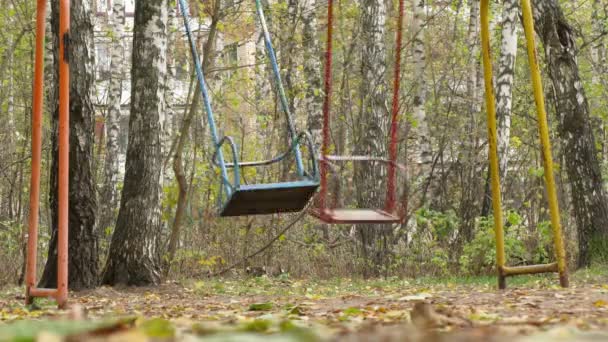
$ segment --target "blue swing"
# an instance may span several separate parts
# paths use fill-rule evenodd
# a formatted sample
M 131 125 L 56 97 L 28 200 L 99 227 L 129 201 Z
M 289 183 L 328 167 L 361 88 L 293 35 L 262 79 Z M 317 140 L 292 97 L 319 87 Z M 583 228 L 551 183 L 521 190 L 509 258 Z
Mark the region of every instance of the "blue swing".
M 240 216 L 289 212 L 297 212 L 303 210 L 316 191 L 319 185 L 319 176 L 314 145 L 310 135 L 306 132 L 297 134 L 283 86 L 276 57 L 268 30 L 260 0 L 256 0 L 256 10 L 262 26 L 267 53 L 271 63 L 282 110 L 285 114 L 289 135 L 291 142 L 287 151 L 276 157 L 269 160 L 249 162 L 239 162 L 238 157 L 238 150 L 233 138 L 229 136 L 219 138 L 212 110 L 211 101 L 190 26 L 187 4 L 185 0 L 179 0 L 186 30 L 204 103 L 215 151 L 213 157 L 213 162 L 220 170 L 220 193 L 218 197 L 220 212 L 220 216 Z M 241 168 L 267 166 L 283 161 L 292 154 L 295 156 L 295 162 L 298 179 L 294 181 L 271 183 L 249 184 L 241 184 L 240 173 Z M 309 152 L 309 171 L 305 170 L 300 149 L 300 143 L 305 143 Z M 226 163 L 221 149 L 226 143 L 229 147 L 232 158 L 232 163 Z M 233 180 L 229 181 L 228 170 L 233 171 Z

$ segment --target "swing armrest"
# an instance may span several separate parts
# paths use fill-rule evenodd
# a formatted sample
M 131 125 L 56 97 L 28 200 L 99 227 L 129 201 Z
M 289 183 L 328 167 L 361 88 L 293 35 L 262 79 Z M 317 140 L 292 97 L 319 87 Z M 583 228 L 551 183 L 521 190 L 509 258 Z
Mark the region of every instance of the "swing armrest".
M 311 159 L 313 162 L 312 178 L 316 177 L 318 174 L 318 168 L 316 163 L 314 145 L 311 137 L 308 132 L 301 132 L 296 138 L 290 146 L 288 150 L 277 156 L 271 159 L 259 161 L 239 162 L 235 162 L 238 160 L 235 155 L 234 163 L 225 163 L 225 168 L 235 168 L 256 167 L 272 165 L 285 159 L 290 154 L 294 152 L 296 148 L 304 138 L 309 147 Z M 213 161 L 216 166 L 220 166 L 217 161 L 216 157 L 219 149 L 225 140 L 229 140 L 234 152 L 236 149 L 233 139 L 230 137 L 224 137 L 219 143 L 214 156 Z
M 225 182 L 233 189 L 238 188 L 240 180 L 239 169 L 240 164 L 238 162 L 238 151 L 234 139 L 230 136 L 224 136 L 217 144 L 214 152 L 212 160 L 215 165 L 221 168 L 234 168 L 234 184 L 231 184 L 229 180 L 222 176 Z M 234 163 L 225 163 L 222 165 L 218 162 L 217 158 L 221 148 L 225 143 L 229 144 L 231 152 L 233 159 Z M 236 165 L 236 167 L 233 166 Z

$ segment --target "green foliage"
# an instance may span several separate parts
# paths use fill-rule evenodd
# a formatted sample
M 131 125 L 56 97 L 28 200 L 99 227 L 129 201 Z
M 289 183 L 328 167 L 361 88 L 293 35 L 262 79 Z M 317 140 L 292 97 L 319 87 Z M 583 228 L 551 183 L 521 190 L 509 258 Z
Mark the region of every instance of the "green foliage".
M 256 319 L 243 325 L 242 328 L 243 331 L 252 332 L 264 332 L 268 331 L 271 327 L 272 325 L 272 321 L 263 319 Z
M 545 263 L 550 262 L 552 253 L 552 234 L 550 221 L 542 221 L 532 232 L 524 225 L 522 216 L 513 211 L 507 211 L 505 215 L 506 223 L 504 229 L 505 256 L 508 264 L 512 265 Z M 493 217 L 481 217 L 477 219 L 476 232 L 473 240 L 464 246 L 462 254 L 459 259 L 460 269 L 464 274 L 488 274 L 495 268 L 496 256 L 495 231 Z
M 591 259 L 592 263 L 597 264 L 604 264 L 608 263 L 608 237 L 598 234 L 592 240 L 590 244 L 590 251 Z
M 64 320 L 53 321 L 49 320 L 42 321 L 30 320 L 16 322 L 9 325 L 0 325 L 0 341 L 5 341 L 32 342 L 36 341 L 38 334 L 44 332 L 60 336 L 64 336 L 78 334 L 114 325 L 115 322 L 100 321 L 96 322 L 90 321 L 84 321 L 76 322 Z
M 146 336 L 151 337 L 157 339 L 164 339 L 171 338 L 175 337 L 175 329 L 170 321 L 158 318 L 154 319 L 146 320 L 141 323 L 139 327 L 145 334 Z
M 416 216 L 417 225 L 422 229 L 432 234 L 440 241 L 447 241 L 454 233 L 457 229 L 460 223 L 456 214 L 453 210 L 449 210 L 446 212 L 441 212 L 426 208 L 421 208 L 416 212 Z
M 255 303 L 250 305 L 249 308 L 250 311 L 268 311 L 272 309 L 273 308 L 273 304 L 269 302 L 265 302 L 267 303 Z

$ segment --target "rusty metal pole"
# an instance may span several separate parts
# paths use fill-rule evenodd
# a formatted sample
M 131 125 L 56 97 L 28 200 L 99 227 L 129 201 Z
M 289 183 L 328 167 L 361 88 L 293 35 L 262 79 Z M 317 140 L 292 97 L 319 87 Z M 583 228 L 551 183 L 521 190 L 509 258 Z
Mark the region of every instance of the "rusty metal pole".
M 70 85 L 69 53 L 67 45 L 69 41 L 70 17 L 70 0 L 60 0 L 59 47 L 59 129 L 58 133 L 59 151 L 58 190 L 58 259 L 57 263 L 58 267 L 57 277 L 57 302 L 60 307 L 65 307 L 67 301 L 68 289 L 68 220 L 69 208 L 68 204 L 69 188 L 69 129 Z
M 44 94 L 44 58 L 46 7 L 46 0 L 37 0 L 36 32 L 35 62 L 34 71 L 33 95 L 32 110 L 32 153 L 31 168 L 30 191 L 29 216 L 28 240 L 27 249 L 26 274 L 26 301 L 29 305 L 33 301 L 29 291 L 36 286 L 37 262 L 37 255 L 39 208 L 40 184 L 42 143 L 42 118 Z
M 397 30 L 395 48 L 395 60 L 393 86 L 393 94 L 391 116 L 389 151 L 389 158 L 390 162 L 388 166 L 387 183 L 387 189 L 385 211 L 391 214 L 395 212 L 396 204 L 396 167 L 398 142 L 399 114 L 399 98 L 401 75 L 401 55 L 403 31 L 404 11 L 404 0 L 399 0 L 399 9 L 397 21 Z

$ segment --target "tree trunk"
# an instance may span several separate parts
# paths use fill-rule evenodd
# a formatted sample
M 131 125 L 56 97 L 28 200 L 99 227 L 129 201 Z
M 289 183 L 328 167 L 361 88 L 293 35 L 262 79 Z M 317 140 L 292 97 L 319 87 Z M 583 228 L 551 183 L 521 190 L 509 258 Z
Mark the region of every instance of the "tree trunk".
M 165 107 L 165 86 L 167 67 L 166 61 L 167 51 L 167 0 L 136 0 L 135 9 L 132 68 L 132 94 L 125 178 L 116 227 L 110 247 L 108 260 L 103 273 L 103 284 L 114 285 L 120 284 L 141 286 L 160 283 L 160 263 L 158 251 L 161 224 L 160 199 L 160 186 L 162 167 L 162 125 Z
M 272 73 L 267 56 L 265 48 L 264 36 L 261 28 L 258 24 L 256 33 L 255 70 L 255 81 L 256 85 L 255 94 L 255 100 L 258 125 L 263 135 L 268 136 L 273 132 L 273 113 L 271 108 L 276 107 L 276 102 L 272 91 L 273 87 L 273 82 Z M 262 5 L 264 9 L 268 28 L 272 27 L 273 19 L 272 13 L 266 10 L 269 8 L 268 0 L 262 0 Z M 266 157 L 270 157 L 273 153 L 272 149 L 268 148 L 265 152 Z
M 317 4 L 315 0 L 302 0 L 301 11 L 301 18 L 303 26 L 303 41 L 302 48 L 304 69 L 303 71 L 306 87 L 302 106 L 307 117 L 307 128 L 310 132 L 316 147 L 319 148 L 321 141 L 323 95 L 322 90 L 320 50 L 317 35 L 317 24 L 315 8 Z
M 91 20 L 92 15 L 87 2 L 71 1 L 71 24 L 69 57 L 71 70 L 70 91 L 70 118 L 69 179 L 69 288 L 74 289 L 94 288 L 98 282 L 98 241 L 95 228 L 96 218 L 96 193 L 92 168 L 94 141 L 94 117 L 95 113 L 92 99 L 94 84 L 93 45 L 93 26 Z M 40 283 L 41 287 L 49 288 L 56 287 L 57 273 L 57 253 L 58 157 L 57 133 L 58 115 L 58 101 L 54 100 L 52 114 L 52 143 L 53 155 L 51 168 L 49 201 L 52 213 L 52 232 L 47 261 Z M 58 46 L 59 32 L 59 2 L 51 2 L 51 22 L 54 46 Z M 58 70 L 58 52 L 55 48 L 54 70 Z M 59 76 L 55 75 L 53 79 L 57 80 Z
M 460 216 L 462 221 L 460 233 L 461 243 L 471 241 L 474 233 L 475 217 L 478 213 L 475 209 L 477 205 L 480 190 L 480 184 L 478 174 L 479 172 L 477 158 L 477 153 L 479 141 L 478 130 L 478 116 L 481 110 L 481 103 L 479 87 L 479 74 L 480 66 L 479 60 L 479 39 L 480 27 L 479 23 L 480 1 L 471 1 L 469 11 L 469 23 L 466 43 L 468 47 L 468 61 L 466 83 L 466 99 L 468 106 L 468 120 L 465 125 L 466 128 L 462 146 L 463 150 L 463 166 L 461 184 L 462 182 L 462 196 L 460 204 Z
M 122 88 L 124 77 L 124 47 L 123 43 L 125 12 L 124 0 L 114 0 L 111 24 L 112 26 L 112 50 L 110 67 L 111 75 L 108 97 L 108 108 L 105 121 L 106 137 L 106 146 L 104 168 L 104 182 L 101 190 L 100 199 L 100 204 L 101 208 L 98 227 L 100 238 L 107 237 L 106 230 L 114 227 L 119 201 L 119 196 L 117 189 L 119 174 L 119 164 L 118 160 L 119 150 L 119 129 L 121 114 Z
M 413 62 L 414 66 L 413 77 L 414 82 L 413 117 L 416 124 L 410 137 L 413 141 L 415 163 L 419 168 L 414 178 L 422 182 L 415 187 L 425 187 L 430 180 L 431 172 L 430 168 L 432 161 L 432 152 L 430 140 L 430 134 L 426 112 L 427 96 L 427 87 L 425 75 L 426 67 L 425 25 L 426 17 L 426 0 L 416 0 L 414 4 L 414 15 L 412 23 L 413 39 Z M 421 201 L 425 202 L 423 194 Z
M 553 87 L 550 97 L 553 101 L 558 122 L 558 131 L 566 162 L 565 166 L 570 184 L 574 216 L 577 225 L 579 252 L 578 267 L 589 266 L 594 257 L 608 257 L 608 198 L 603 186 L 601 171 L 596 149 L 595 140 L 590 119 L 589 106 L 579 73 L 577 58 L 578 52 L 573 31 L 556 0 L 535 2 L 535 29 L 543 42 L 547 66 Z
M 503 6 L 502 35 L 501 46 L 496 85 L 496 110 L 498 122 L 498 151 L 500 162 L 500 175 L 502 180 L 506 179 L 508 173 L 509 149 L 511 122 L 512 98 L 517 52 L 517 42 L 519 23 L 518 24 L 519 0 L 504 0 Z
M 496 88 L 496 110 L 498 123 L 497 126 L 498 140 L 497 144 L 501 184 L 503 188 L 502 193 L 504 194 L 506 190 L 504 187 L 508 173 L 509 151 L 511 123 L 512 96 L 515 72 L 515 66 L 517 54 L 517 41 L 519 25 L 518 22 L 519 4 L 519 0 L 504 0 L 503 4 L 502 21 L 502 34 L 500 56 L 498 63 L 498 73 Z M 481 216 L 486 216 L 490 213 L 491 201 L 490 178 L 490 172 L 489 167 L 486 174 L 485 193 L 483 201 Z
M 607 85 L 606 65 L 607 57 L 605 34 L 607 27 L 606 21 L 608 13 L 605 12 L 608 7 L 608 4 L 602 4 L 603 0 L 594 0 L 592 6 L 592 12 L 591 23 L 593 32 L 601 36 L 595 37 L 591 37 L 594 41 L 591 47 L 592 62 L 594 65 L 594 72 L 592 78 L 594 84 L 602 84 L 605 88 Z
M 363 48 L 362 55 L 361 109 L 359 121 L 360 133 L 356 144 L 355 153 L 359 155 L 378 156 L 385 156 L 387 152 L 386 141 L 389 120 L 387 95 L 389 91 L 385 77 L 387 70 L 386 61 L 387 53 L 385 43 L 386 5 L 384 1 L 370 0 L 362 0 L 362 7 L 361 20 Z M 359 190 L 357 194 L 358 205 L 363 208 L 382 208 L 384 203 L 386 168 L 382 165 L 369 162 L 355 164 L 355 177 Z M 385 263 L 387 250 L 385 243 L 391 233 L 390 226 L 371 227 L 367 225 L 360 225 L 357 230 L 361 240 L 363 257 L 370 267 L 365 267 L 365 276 L 378 275 L 379 267 Z

